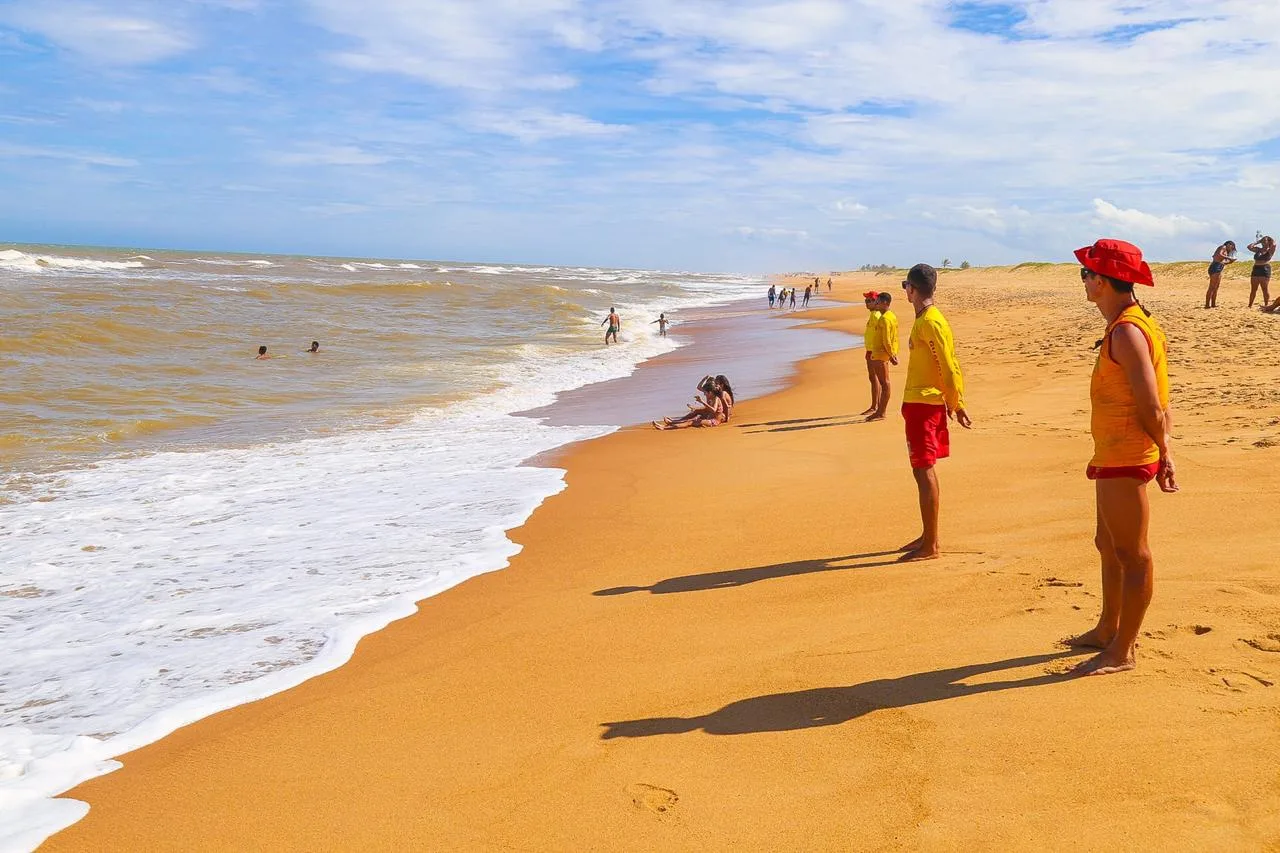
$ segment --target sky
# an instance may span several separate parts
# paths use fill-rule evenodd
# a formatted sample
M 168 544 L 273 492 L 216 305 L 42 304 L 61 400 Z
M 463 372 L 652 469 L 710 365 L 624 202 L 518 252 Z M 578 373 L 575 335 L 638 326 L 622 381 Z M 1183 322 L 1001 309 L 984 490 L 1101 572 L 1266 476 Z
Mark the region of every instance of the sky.
M 869 263 L 994 264 L 1071 258 L 1071 250 L 1106 235 L 1134 241 L 1154 260 L 1207 258 L 1222 239 L 1251 242 L 1257 230 L 1280 230 L 1280 7 L 1268 0 L 1019 0 L 995 3 L 922 0 L 176 0 L 0 0 L 0 241 L 751 272 L 846 269 Z

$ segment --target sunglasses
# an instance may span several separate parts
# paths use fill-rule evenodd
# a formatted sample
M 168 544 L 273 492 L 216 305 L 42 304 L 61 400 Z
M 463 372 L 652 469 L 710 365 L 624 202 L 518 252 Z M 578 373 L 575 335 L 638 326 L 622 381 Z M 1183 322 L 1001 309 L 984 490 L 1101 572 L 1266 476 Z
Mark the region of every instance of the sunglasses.
M 911 283 L 904 279 L 901 283 L 902 289 L 906 290 L 911 287 Z
M 1086 281 L 1089 277 L 1097 275 L 1096 273 L 1083 267 L 1080 270 L 1080 275 L 1081 281 Z

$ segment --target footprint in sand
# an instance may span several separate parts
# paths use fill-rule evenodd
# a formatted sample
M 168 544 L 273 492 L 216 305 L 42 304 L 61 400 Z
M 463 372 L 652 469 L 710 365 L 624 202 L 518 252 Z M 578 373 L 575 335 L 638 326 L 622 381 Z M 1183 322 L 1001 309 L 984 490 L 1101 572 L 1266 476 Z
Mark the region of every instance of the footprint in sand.
M 628 787 L 628 792 L 636 808 L 649 811 L 658 815 L 662 815 L 672 810 L 679 799 L 678 795 L 672 790 L 643 783 L 636 783 Z
M 1040 586 L 1051 587 L 1061 587 L 1076 588 L 1084 586 L 1082 582 L 1068 581 L 1052 577 L 1041 579 Z
M 1280 653 L 1280 634 L 1273 633 L 1262 637 L 1242 640 L 1245 644 L 1259 651 L 1275 653 Z

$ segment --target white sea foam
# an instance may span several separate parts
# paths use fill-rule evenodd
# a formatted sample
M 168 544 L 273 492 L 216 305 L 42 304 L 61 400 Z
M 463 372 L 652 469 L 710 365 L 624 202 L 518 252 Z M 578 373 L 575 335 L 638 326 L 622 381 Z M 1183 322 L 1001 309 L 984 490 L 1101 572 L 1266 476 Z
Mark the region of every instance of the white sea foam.
M 518 549 L 503 532 L 522 523 L 543 499 L 563 488 L 561 471 L 520 466 L 522 460 L 559 445 L 608 432 L 609 427 L 553 427 L 508 414 L 550 403 L 557 392 L 629 374 L 641 361 L 676 347 L 678 341 L 639 331 L 653 316 L 759 294 L 759 280 L 728 276 L 673 280 L 655 273 L 652 286 L 606 294 L 625 316 L 622 344 L 570 353 L 533 344 L 517 348 L 492 374 L 503 387 L 484 398 L 424 412 L 407 424 L 289 443 L 113 459 L 41 478 L 27 477 L 22 499 L 0 506 L 0 622 L 7 626 L 0 668 L 0 849 L 28 849 L 85 814 L 84 804 L 50 797 L 118 765 L 110 759 L 219 710 L 275 693 L 346 662 L 359 638 L 413 611 L 413 602 L 485 571 L 501 568 Z M 599 317 L 582 317 L 582 333 L 599 334 Z
M 45 254 L 32 254 L 12 249 L 0 250 L 0 269 L 7 269 L 13 271 L 41 273 L 54 271 L 63 272 L 97 272 L 115 270 L 137 269 L 146 266 L 141 260 L 109 261 Z

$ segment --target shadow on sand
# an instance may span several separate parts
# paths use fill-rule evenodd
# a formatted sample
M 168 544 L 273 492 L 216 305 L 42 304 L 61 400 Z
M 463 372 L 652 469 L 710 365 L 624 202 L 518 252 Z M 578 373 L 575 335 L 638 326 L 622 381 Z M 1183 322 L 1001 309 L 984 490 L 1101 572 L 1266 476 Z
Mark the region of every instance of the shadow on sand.
M 880 551 L 823 559 L 803 560 L 771 565 L 698 574 L 666 579 L 647 587 L 627 586 L 598 590 L 591 593 L 596 596 L 607 596 L 646 591 L 652 594 L 667 594 L 738 587 L 764 580 L 821 572 L 876 568 L 899 564 L 897 559 L 868 562 L 851 562 L 899 554 L 899 551 Z
M 641 737 L 702 731 L 708 734 L 725 735 L 789 731 L 842 724 L 876 710 L 898 708 L 995 691 L 1038 686 L 1069 679 L 1071 675 L 1063 673 L 1046 673 L 1022 679 L 966 684 L 962 680 L 989 673 L 1048 663 L 1066 657 L 1083 654 L 1086 650 L 1072 650 L 1028 656 L 865 682 L 849 686 L 820 688 L 760 696 L 733 702 L 713 712 L 697 717 L 664 717 L 605 723 L 601 739 Z

